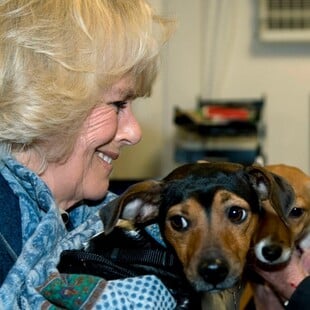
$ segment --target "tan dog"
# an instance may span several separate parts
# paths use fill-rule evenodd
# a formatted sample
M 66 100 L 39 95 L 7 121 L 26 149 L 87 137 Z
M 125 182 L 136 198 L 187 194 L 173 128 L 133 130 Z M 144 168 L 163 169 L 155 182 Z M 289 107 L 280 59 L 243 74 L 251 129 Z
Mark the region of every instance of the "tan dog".
M 280 209 L 275 209 L 270 200 L 264 200 L 262 203 L 262 210 L 259 222 L 259 228 L 253 236 L 253 255 L 250 260 L 252 263 L 257 264 L 264 268 L 267 268 L 271 266 L 277 266 L 286 263 L 290 258 L 292 250 L 294 246 L 294 237 L 289 225 L 288 219 L 290 213 L 295 207 L 295 200 L 291 199 L 290 201 L 285 201 L 280 205 Z M 275 179 L 279 178 L 278 174 L 273 176 Z M 268 166 L 265 167 L 270 171 Z
M 253 236 L 257 229 L 261 210 L 261 201 L 269 201 L 273 208 L 281 214 L 284 204 L 291 201 L 293 196 L 291 187 L 280 178 L 276 178 L 262 167 L 245 167 L 238 164 L 222 163 L 200 163 L 184 165 L 176 169 L 165 178 L 159 181 L 152 180 L 139 183 L 130 187 L 126 192 L 102 209 L 100 215 L 104 224 L 105 234 L 109 234 L 120 219 L 132 221 L 136 225 L 145 225 L 150 221 L 157 221 L 163 237 L 167 245 L 172 248 L 182 265 L 185 276 L 193 288 L 203 296 L 203 304 L 208 309 L 237 309 L 244 268 Z M 100 247 L 100 242 L 91 248 Z
M 295 195 L 294 203 L 288 208 L 282 210 L 282 220 L 278 215 L 276 211 L 266 202 L 264 204 L 265 213 L 262 217 L 261 228 L 254 239 L 255 249 L 255 255 L 258 261 L 266 265 L 261 268 L 268 266 L 275 266 L 268 269 L 277 268 L 281 268 L 281 264 L 286 264 L 289 260 L 296 244 L 300 247 L 309 247 L 309 240 L 310 218 L 310 177 L 298 168 L 282 164 L 277 165 L 272 165 L 264 166 L 267 170 L 285 179 L 293 188 Z M 275 295 L 267 305 L 266 293 L 263 293 L 265 288 L 260 284 L 256 284 L 251 288 L 255 290 L 256 309 L 283 309 Z M 248 291 L 248 297 L 253 293 Z
M 270 171 L 282 177 L 289 182 L 293 189 L 295 193 L 295 203 L 293 207 L 286 215 L 286 219 L 289 225 L 293 235 L 293 239 L 298 242 L 307 234 L 309 233 L 310 227 L 310 177 L 301 170 L 299 168 L 282 164 L 278 165 L 270 165 L 265 167 Z
M 260 227 L 253 240 L 256 259 L 263 264 L 270 265 L 277 265 L 285 263 L 289 260 L 292 251 L 297 240 L 301 239 L 309 230 L 310 218 L 310 177 L 296 167 L 281 164 L 279 165 L 271 165 L 263 167 L 273 173 L 275 178 L 280 177 L 285 179 L 293 188 L 295 195 L 294 201 L 281 204 L 282 210 L 275 210 L 268 200 L 264 201 L 262 206 L 263 208 L 262 216 L 260 218 Z

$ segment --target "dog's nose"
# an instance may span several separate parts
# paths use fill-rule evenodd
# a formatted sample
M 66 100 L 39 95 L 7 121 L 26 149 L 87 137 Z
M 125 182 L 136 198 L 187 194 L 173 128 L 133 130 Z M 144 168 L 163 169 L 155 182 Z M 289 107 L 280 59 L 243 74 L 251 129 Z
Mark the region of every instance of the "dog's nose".
M 213 258 L 215 259 L 210 259 L 206 261 L 201 265 L 199 269 L 199 273 L 203 278 L 206 282 L 211 284 L 216 285 L 222 282 L 227 276 L 229 272 L 228 266 L 227 265 L 225 261 L 219 258 Z
M 280 258 L 282 254 L 282 248 L 280 245 L 274 244 L 269 244 L 271 245 L 267 245 L 262 248 L 262 254 L 265 259 L 270 262 L 273 262 Z

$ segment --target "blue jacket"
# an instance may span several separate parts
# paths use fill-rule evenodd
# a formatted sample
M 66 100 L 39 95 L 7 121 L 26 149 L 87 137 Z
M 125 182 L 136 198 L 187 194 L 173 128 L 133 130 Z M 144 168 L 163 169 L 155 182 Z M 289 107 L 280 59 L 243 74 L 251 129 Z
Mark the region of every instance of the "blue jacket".
M 21 217 L 18 198 L 14 194 L 6 181 L 0 173 L 0 242 L 0 256 L 2 261 L 0 265 L 0 286 L 1 286 L 8 272 L 12 267 L 21 251 L 22 246 L 21 223 Z
M 104 229 L 97 211 L 116 196 L 109 192 L 103 201 L 96 206 L 81 205 L 73 209 L 69 214 L 70 222 L 70 231 L 65 225 L 51 193 L 45 184 L 38 176 L 21 165 L 10 156 L 2 155 L 0 162 L 0 247 L 1 260 L 0 279 L 2 284 L 0 288 L 0 309 L 55 309 L 60 307 L 67 309 L 90 309 L 94 308 L 107 309 L 174 309 L 175 301 L 162 283 L 154 276 L 145 276 L 109 281 L 93 276 L 60 274 L 56 267 L 58 263 L 60 254 L 65 249 L 81 249 L 91 237 Z

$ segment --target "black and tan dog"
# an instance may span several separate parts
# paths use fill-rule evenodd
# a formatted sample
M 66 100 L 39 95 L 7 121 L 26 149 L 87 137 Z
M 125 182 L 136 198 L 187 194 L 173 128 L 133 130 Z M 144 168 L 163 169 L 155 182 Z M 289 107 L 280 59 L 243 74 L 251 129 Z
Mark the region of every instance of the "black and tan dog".
M 151 221 L 158 223 L 162 235 L 167 246 L 172 248 L 182 265 L 185 276 L 193 288 L 202 295 L 204 308 L 213 309 L 237 309 L 241 282 L 249 248 L 252 244 L 252 238 L 257 230 L 261 208 L 261 202 L 268 200 L 272 206 L 282 217 L 283 204 L 291 203 L 293 193 L 291 187 L 280 178 L 276 178 L 263 168 L 251 166 L 247 167 L 237 164 L 219 162 L 221 163 L 203 163 L 187 164 L 176 169 L 161 181 L 151 180 L 133 185 L 122 195 L 102 209 L 100 214 L 105 228 L 104 234 L 108 236 L 120 219 L 132 222 L 136 225 L 146 225 Z M 100 238 L 92 242 L 92 249 L 100 248 Z

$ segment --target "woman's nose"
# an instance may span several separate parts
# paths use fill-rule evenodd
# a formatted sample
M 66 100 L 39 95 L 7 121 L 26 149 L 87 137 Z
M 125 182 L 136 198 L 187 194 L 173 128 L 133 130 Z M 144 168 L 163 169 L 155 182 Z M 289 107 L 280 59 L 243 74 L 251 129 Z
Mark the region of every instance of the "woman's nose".
M 141 128 L 139 124 L 132 111 L 131 107 L 128 107 L 127 111 L 121 117 L 119 121 L 118 136 L 118 140 L 122 142 L 125 145 L 132 145 L 136 144 L 140 141 L 142 137 L 142 133 Z

